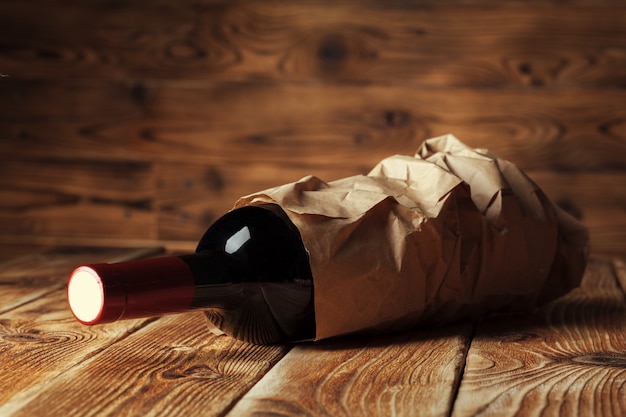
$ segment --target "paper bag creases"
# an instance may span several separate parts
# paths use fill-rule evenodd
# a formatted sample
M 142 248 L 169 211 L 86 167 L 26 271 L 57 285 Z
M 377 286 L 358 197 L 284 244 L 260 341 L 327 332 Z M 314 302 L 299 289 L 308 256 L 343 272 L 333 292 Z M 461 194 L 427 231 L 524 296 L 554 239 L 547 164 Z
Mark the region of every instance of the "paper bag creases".
M 299 181 L 250 195 L 239 200 L 234 207 L 271 203 L 280 205 L 298 229 L 309 255 L 314 282 L 314 296 L 317 339 L 357 332 L 381 332 L 401 330 L 419 324 L 442 323 L 499 309 L 527 309 L 555 298 L 578 286 L 585 268 L 588 254 L 588 232 L 582 225 L 551 203 L 544 193 L 516 165 L 498 158 L 489 151 L 469 148 L 450 134 L 425 141 L 413 157 L 396 155 L 382 160 L 367 176 L 359 175 L 327 183 L 312 175 Z

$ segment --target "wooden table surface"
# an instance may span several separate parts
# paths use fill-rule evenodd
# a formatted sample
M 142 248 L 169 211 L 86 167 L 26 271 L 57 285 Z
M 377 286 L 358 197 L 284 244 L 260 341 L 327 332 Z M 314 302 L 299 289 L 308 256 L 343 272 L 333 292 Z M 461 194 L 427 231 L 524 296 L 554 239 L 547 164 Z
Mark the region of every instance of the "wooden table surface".
M 421 329 L 390 336 L 348 338 L 287 346 L 257 346 L 209 333 L 202 313 L 192 313 L 145 320 L 133 320 L 91 328 L 78 324 L 71 316 L 66 305 L 64 289 L 68 273 L 80 262 L 111 262 L 153 255 L 158 251 L 150 249 L 81 248 L 3 248 L 0 266 L 0 416 L 55 416 L 86 415 L 189 416 L 305 415 L 316 416 L 488 416 L 626 416 L 626 268 L 623 257 L 592 256 L 582 287 L 531 315 L 504 315 L 458 323 L 436 329 Z

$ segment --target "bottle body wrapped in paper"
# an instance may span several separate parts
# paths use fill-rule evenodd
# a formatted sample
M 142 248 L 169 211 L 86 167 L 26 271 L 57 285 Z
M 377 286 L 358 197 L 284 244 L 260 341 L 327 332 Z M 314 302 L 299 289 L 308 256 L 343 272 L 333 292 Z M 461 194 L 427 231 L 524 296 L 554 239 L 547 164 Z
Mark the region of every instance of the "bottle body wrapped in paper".
M 370 173 L 326 183 L 315 177 L 306 177 L 299 181 L 243 197 L 234 207 L 264 204 L 278 204 L 297 227 L 307 250 L 314 282 L 316 339 L 362 332 L 384 332 L 401 330 L 420 324 L 442 323 L 501 309 L 527 309 L 555 298 L 579 285 L 588 257 L 588 233 L 584 227 L 552 204 L 542 191 L 516 166 L 495 156 L 488 151 L 471 149 L 450 135 L 426 140 L 414 157 L 394 156 L 381 161 Z

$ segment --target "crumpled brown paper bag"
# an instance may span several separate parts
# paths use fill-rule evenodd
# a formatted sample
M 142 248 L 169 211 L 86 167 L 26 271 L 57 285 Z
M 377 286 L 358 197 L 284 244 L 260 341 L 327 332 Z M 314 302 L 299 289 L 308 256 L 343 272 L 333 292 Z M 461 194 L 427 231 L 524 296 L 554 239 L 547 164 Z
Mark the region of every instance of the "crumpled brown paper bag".
M 486 150 L 469 148 L 450 134 L 425 141 L 414 156 L 393 156 L 383 160 L 367 176 L 359 175 L 327 183 L 313 176 L 241 198 L 234 207 L 270 203 L 279 204 L 298 228 L 309 255 L 314 281 L 314 296 L 317 339 L 358 332 L 380 332 L 401 330 L 419 324 L 442 323 L 499 309 L 526 309 L 560 296 L 580 284 L 588 254 L 588 232 L 582 225 L 551 203 L 544 193 L 517 167 Z

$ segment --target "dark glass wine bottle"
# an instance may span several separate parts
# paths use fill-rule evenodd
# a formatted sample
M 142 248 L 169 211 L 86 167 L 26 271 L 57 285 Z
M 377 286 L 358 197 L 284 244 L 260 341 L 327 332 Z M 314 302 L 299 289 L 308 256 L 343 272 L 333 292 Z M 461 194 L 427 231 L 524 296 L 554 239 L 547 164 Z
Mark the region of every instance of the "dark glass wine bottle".
M 201 308 L 213 324 L 227 334 L 246 341 L 263 344 L 306 340 L 315 338 L 315 325 L 313 301 L 313 282 L 307 254 L 297 229 L 279 207 L 274 205 L 241 207 L 228 213 L 215 222 L 202 237 L 194 254 L 124 262 L 115 264 L 97 264 L 78 267 L 70 277 L 67 289 L 68 300 L 73 314 L 82 323 L 91 325 L 125 319 L 156 316 Z

